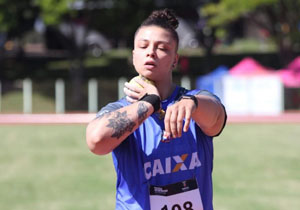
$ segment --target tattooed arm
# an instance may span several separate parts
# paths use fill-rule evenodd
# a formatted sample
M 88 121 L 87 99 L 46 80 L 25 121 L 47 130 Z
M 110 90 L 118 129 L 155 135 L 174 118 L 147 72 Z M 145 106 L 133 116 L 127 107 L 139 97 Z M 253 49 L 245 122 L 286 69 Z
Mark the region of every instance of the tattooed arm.
M 151 115 L 153 111 L 153 107 L 149 102 L 139 101 L 128 106 L 123 107 L 114 111 L 108 112 L 102 115 L 98 118 L 89 123 L 86 132 L 86 138 L 87 144 L 90 150 L 94 153 L 100 155 L 106 154 L 110 152 L 115 148 L 133 132 L 145 119 Z

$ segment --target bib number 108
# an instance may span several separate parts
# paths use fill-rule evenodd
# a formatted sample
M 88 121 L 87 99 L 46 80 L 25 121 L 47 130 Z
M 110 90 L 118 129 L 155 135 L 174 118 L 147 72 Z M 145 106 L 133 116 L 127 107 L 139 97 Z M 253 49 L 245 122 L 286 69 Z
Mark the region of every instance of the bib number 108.
M 178 204 L 174 204 L 170 210 L 193 210 L 192 206 L 192 202 L 188 201 L 187 201 L 183 204 L 183 208 Z M 161 207 L 161 210 L 169 210 L 167 206 L 168 205 L 164 205 L 162 209 Z

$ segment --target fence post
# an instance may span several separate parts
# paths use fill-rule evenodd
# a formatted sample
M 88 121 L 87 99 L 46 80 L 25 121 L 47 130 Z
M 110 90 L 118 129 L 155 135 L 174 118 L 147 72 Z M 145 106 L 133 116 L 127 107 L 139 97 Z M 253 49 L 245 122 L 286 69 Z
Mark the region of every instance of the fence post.
M 127 80 L 126 78 L 122 77 L 118 79 L 118 98 L 120 99 L 124 97 L 125 95 L 124 91 L 123 88 L 124 90 L 124 85 Z
M 0 80 L 0 112 L 3 110 L 1 109 L 2 107 L 1 108 L 2 102 L 2 85 Z
M 63 80 L 61 79 L 57 79 L 55 83 L 55 101 L 56 109 L 56 113 L 64 113 L 65 111 L 65 85 Z
M 97 80 L 93 78 L 88 81 L 88 109 L 89 113 L 96 112 L 98 111 L 98 87 Z
M 189 90 L 191 89 L 191 82 L 189 78 L 190 77 L 185 76 L 181 78 L 181 86 Z
M 32 83 L 31 79 L 27 78 L 23 80 L 23 113 L 32 113 Z

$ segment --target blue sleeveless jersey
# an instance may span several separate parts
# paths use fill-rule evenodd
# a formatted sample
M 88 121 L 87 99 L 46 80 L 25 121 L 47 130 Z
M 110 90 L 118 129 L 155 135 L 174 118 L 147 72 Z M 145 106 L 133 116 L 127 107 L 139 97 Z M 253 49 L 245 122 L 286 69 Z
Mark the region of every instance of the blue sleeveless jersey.
M 213 210 L 212 197 L 212 180 L 213 158 L 213 145 L 212 138 L 204 134 L 195 122 L 191 120 L 188 132 L 182 132 L 182 137 L 171 139 L 170 142 L 161 142 L 164 129 L 164 120 L 159 118 L 158 114 L 154 113 L 148 118 L 125 140 L 116 148 L 112 152 L 113 161 L 117 175 L 116 192 L 116 210 L 150 210 L 149 193 L 149 185 L 162 186 L 175 183 L 193 178 L 197 180 L 204 210 Z M 162 102 L 162 107 L 165 111 L 167 107 L 175 102 L 183 93 L 194 94 L 199 93 L 199 90 L 188 91 L 183 88 L 177 86 L 172 95 L 166 100 Z M 98 116 L 106 112 L 114 110 L 129 104 L 124 98 L 116 102 L 109 104 L 98 113 Z M 201 94 L 209 94 L 207 91 Z

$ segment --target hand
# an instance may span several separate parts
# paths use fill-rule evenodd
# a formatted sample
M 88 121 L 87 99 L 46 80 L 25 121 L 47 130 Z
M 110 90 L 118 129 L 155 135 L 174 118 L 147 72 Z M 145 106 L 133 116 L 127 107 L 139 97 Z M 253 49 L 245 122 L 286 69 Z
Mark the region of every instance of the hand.
M 146 93 L 151 94 L 159 95 L 157 88 L 153 85 L 146 82 L 143 79 L 139 78 L 135 78 L 134 80 L 136 83 L 137 84 L 125 82 L 124 92 L 126 95 L 126 99 L 131 103 L 133 103 L 137 101 L 145 95 Z
M 189 131 L 188 130 L 192 115 L 192 113 L 196 110 L 196 106 L 194 101 L 190 99 L 183 99 L 168 107 L 166 111 L 165 120 L 164 118 L 165 129 L 166 135 L 168 135 L 173 138 L 177 138 L 182 136 L 182 130 L 185 132 Z M 184 125 L 183 127 L 183 122 L 185 119 Z

